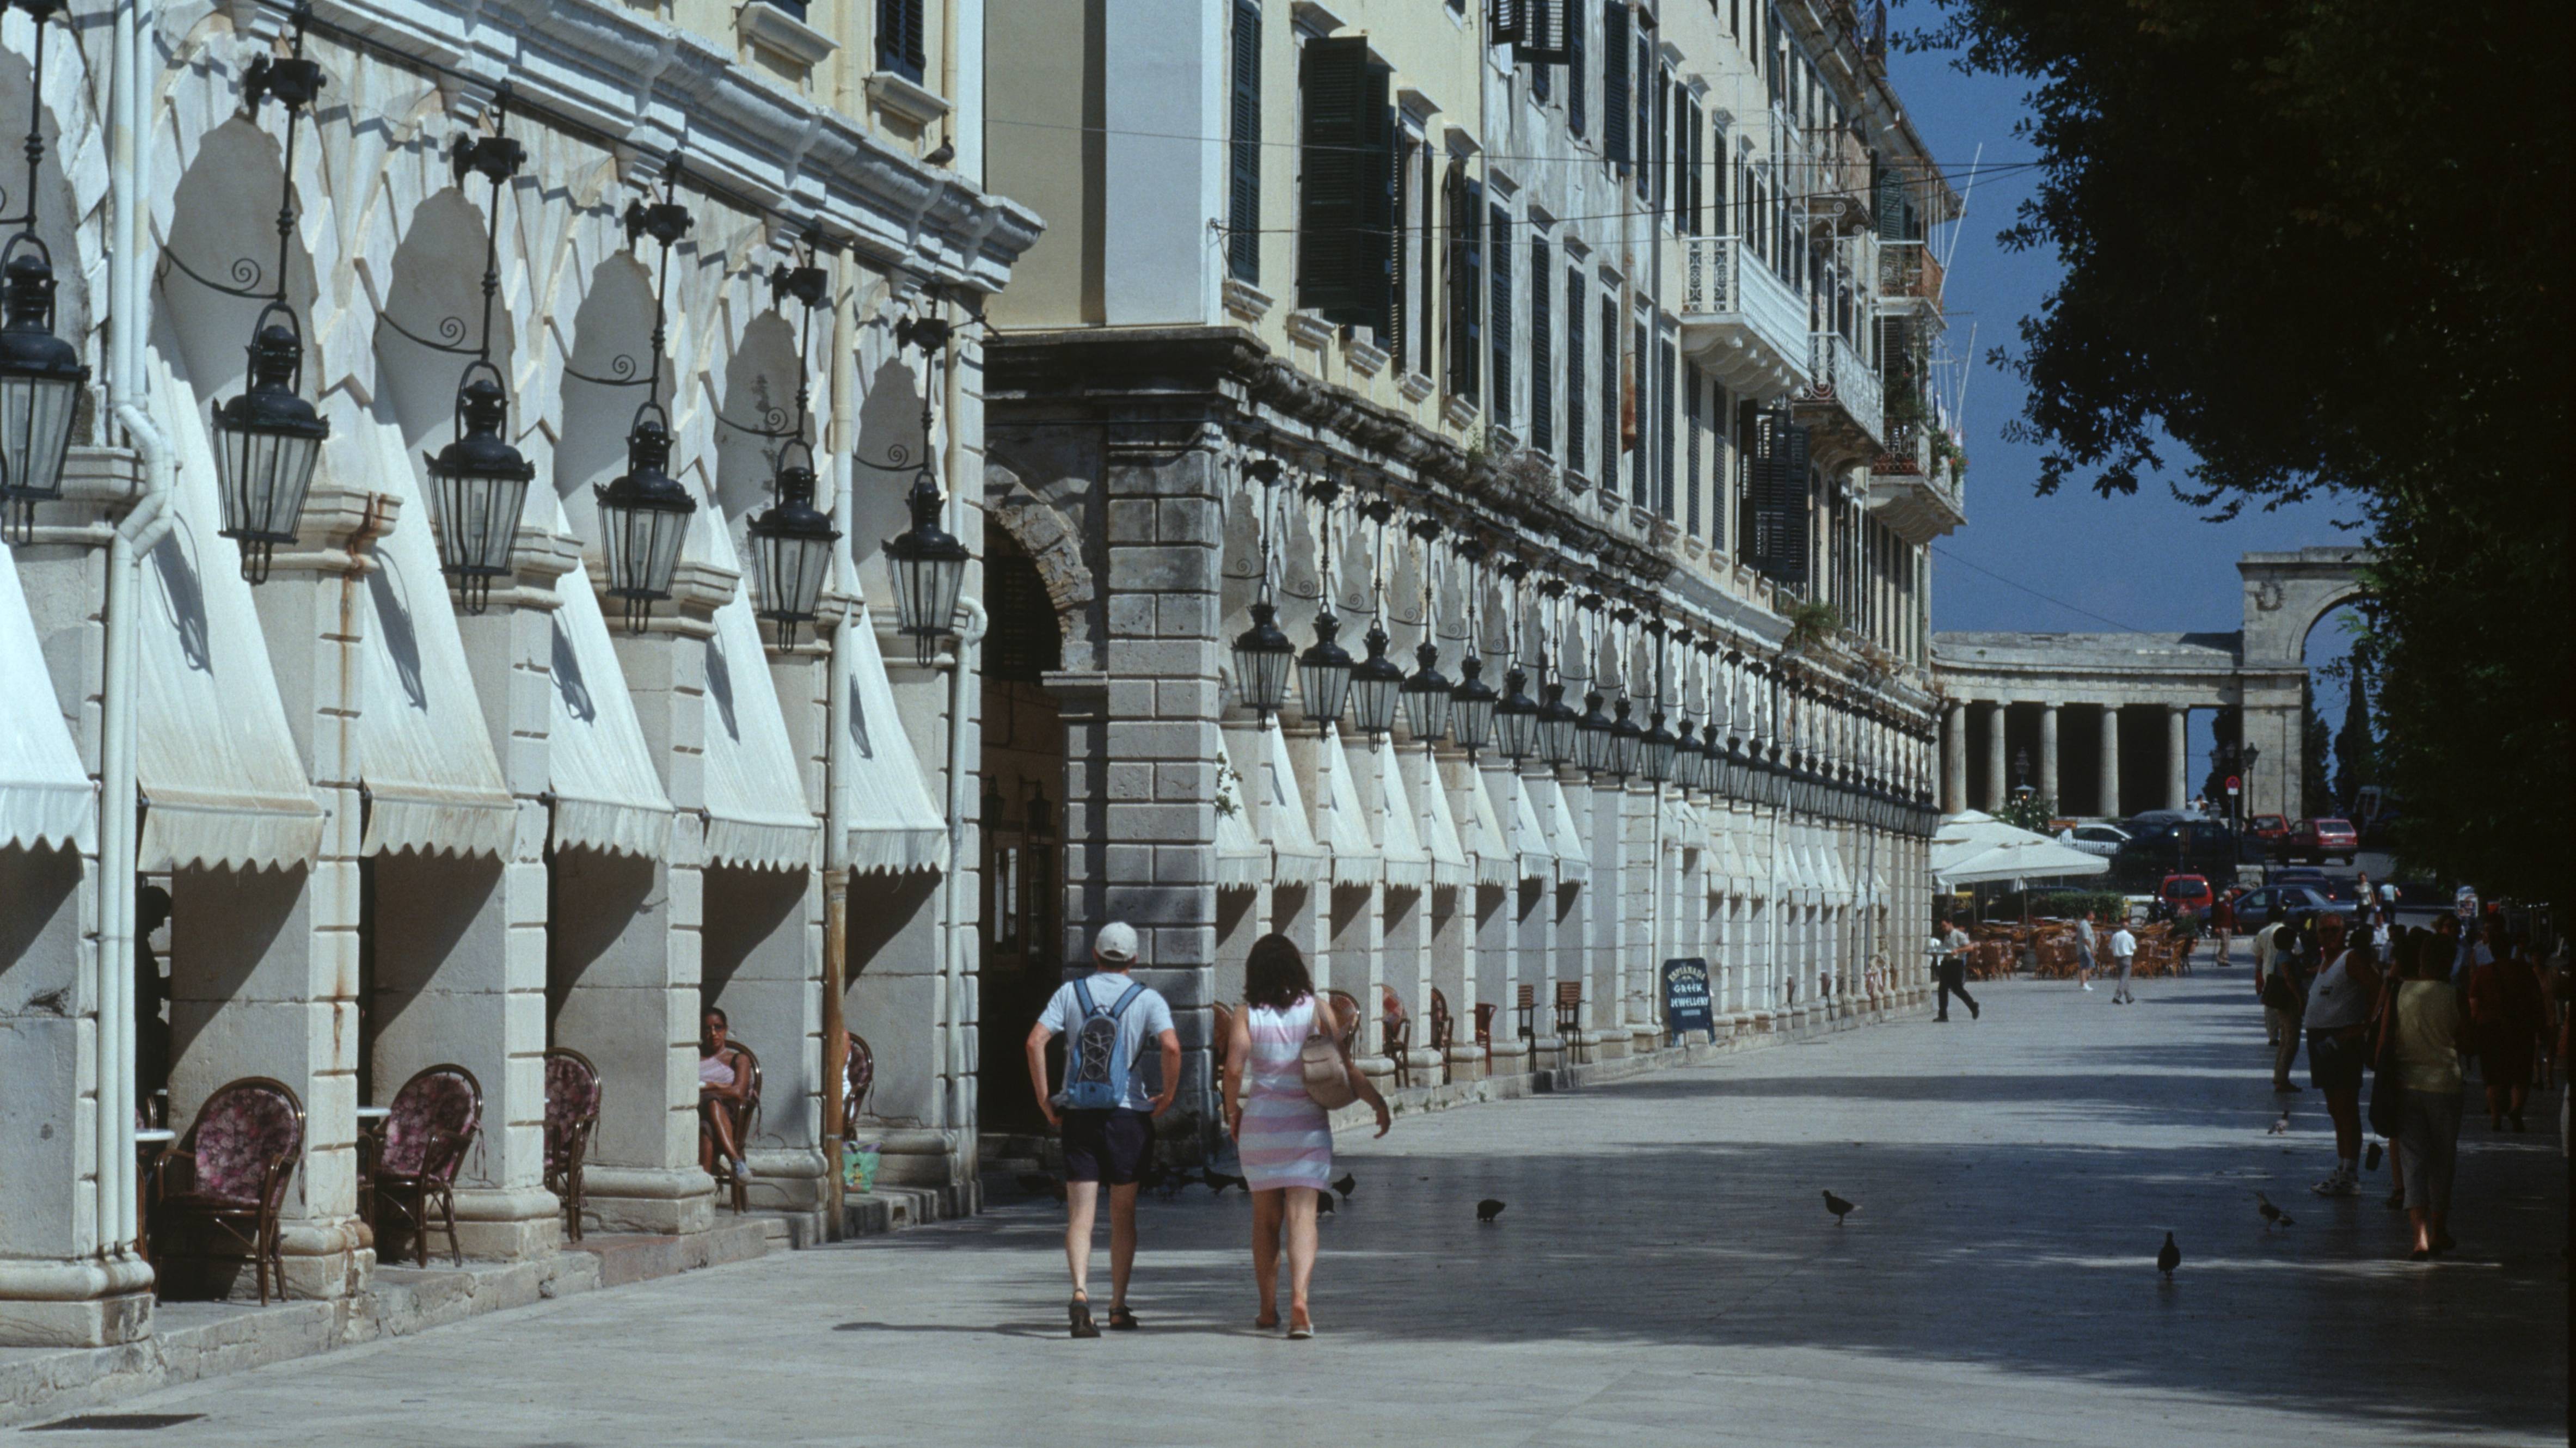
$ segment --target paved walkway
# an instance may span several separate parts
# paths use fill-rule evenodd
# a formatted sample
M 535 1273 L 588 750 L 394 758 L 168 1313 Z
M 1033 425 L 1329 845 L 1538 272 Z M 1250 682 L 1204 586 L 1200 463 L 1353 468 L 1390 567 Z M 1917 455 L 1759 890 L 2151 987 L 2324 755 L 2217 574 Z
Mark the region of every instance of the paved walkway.
M 976 1220 L 569 1300 L 117 1405 L 205 1417 L 159 1433 L 85 1433 L 83 1443 L 218 1444 L 1152 1444 L 1989 1445 L 2561 1443 L 2566 1413 L 2566 1175 L 2552 1135 L 2465 1134 L 2455 1260 L 2409 1266 L 2380 1172 L 2364 1198 L 2325 1202 L 2306 1191 L 2332 1155 L 2317 1095 L 2298 1097 L 2292 1133 L 2276 1138 L 2259 1021 L 2243 967 L 2143 985 L 2133 1010 L 2058 984 L 1981 987 L 1982 1022 L 1906 1022 L 1569 1094 L 1406 1119 L 1386 1141 L 1352 1148 L 1358 1194 L 1329 1222 L 1311 1344 L 1251 1333 L 1241 1196 L 1147 1204 L 1142 1334 L 1064 1341 L 1058 1231 L 1051 1208 L 1012 1205 Z M 2161 1285 L 2148 1260 L 2170 1228 L 2188 1254 L 2176 1284 Z M 2267 1236 L 2254 1209 L 2260 1187 L 2298 1224 Z M 1837 1230 L 1817 1194 L 1829 1186 L 1863 1206 Z M 1511 1203 L 1497 1226 L 1477 1227 L 1471 1204 L 1491 1194 Z

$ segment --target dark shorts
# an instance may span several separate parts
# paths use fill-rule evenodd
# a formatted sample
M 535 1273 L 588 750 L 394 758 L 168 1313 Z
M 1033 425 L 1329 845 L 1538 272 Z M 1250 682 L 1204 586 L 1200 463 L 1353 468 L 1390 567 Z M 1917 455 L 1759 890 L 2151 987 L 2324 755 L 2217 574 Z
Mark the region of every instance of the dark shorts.
M 1066 1111 L 1061 1119 L 1067 1181 L 1096 1182 L 1114 1186 L 1136 1184 L 1152 1138 L 1151 1119 L 1147 1114 L 1122 1108 L 1106 1111 Z
M 2323 1092 L 2357 1092 L 2361 1086 L 2368 1045 L 2368 1032 L 2357 1033 L 2347 1040 L 2338 1040 L 2334 1032 L 2312 1029 L 2308 1034 L 2308 1051 L 2313 1085 Z

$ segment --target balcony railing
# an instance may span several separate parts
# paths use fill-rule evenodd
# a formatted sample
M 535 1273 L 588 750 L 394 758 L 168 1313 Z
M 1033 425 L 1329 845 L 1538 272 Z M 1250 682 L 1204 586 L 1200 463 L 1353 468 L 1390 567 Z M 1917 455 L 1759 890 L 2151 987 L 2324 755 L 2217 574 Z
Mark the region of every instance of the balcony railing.
M 1943 269 L 1928 247 L 1918 243 L 1883 243 L 1879 253 L 1879 290 L 1883 300 L 1893 306 L 1919 302 L 1937 308 L 1941 300 L 1944 280 Z
M 1799 401 L 1832 405 L 1840 409 L 1873 448 L 1884 446 L 1883 384 L 1876 370 L 1866 365 L 1857 349 L 1839 333 L 1819 332 L 1810 335 L 1810 385 Z
M 1686 350 L 1735 389 L 1776 398 L 1810 380 L 1805 301 L 1756 256 L 1745 239 L 1729 236 L 1688 238 L 1684 247 L 1683 306 Z

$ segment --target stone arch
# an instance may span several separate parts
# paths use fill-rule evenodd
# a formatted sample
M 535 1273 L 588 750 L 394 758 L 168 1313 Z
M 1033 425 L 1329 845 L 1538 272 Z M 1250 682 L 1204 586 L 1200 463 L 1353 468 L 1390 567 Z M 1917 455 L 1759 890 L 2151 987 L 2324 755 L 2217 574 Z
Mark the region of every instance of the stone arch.
M 1080 533 L 1070 519 L 1027 487 L 1012 470 L 990 463 L 986 465 L 985 509 L 987 522 L 1000 528 L 1035 561 L 1041 581 L 1056 610 L 1066 668 L 1101 666 L 1101 642 L 1093 613 L 1098 594 L 1092 571 L 1082 558 Z
M 2290 552 L 2260 552 L 2243 555 L 2238 566 L 2244 585 L 2242 659 L 2249 668 L 2299 667 L 2303 664 L 2306 642 L 2315 625 L 2333 611 L 2357 601 L 2368 593 L 2365 575 L 2371 556 L 2366 548 L 2312 547 Z

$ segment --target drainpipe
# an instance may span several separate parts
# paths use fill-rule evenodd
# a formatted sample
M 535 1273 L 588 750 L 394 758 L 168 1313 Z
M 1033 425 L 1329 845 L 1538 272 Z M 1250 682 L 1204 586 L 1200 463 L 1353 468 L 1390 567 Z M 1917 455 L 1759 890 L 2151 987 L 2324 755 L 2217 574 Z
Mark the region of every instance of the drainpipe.
M 832 621 L 827 662 L 824 819 L 825 930 L 821 1011 L 822 1032 L 825 1239 L 839 1241 L 844 1231 L 845 1188 L 842 1175 L 843 1145 L 849 1135 L 852 1104 L 843 1098 L 846 1077 L 847 897 L 851 869 L 849 781 L 853 746 L 848 717 L 853 680 L 852 630 L 866 625 L 854 600 Z M 830 415 L 829 452 L 836 460 L 837 516 L 853 519 L 856 368 L 854 344 L 835 345 L 828 384 Z M 832 260 L 836 288 L 849 285 L 849 266 L 842 257 Z
M 112 534 L 107 565 L 101 723 L 100 945 L 98 953 L 97 1218 L 102 1255 L 128 1256 L 137 1237 L 132 1064 L 135 1057 L 133 1010 L 138 788 L 135 759 L 138 564 L 171 528 L 170 504 L 176 475 L 170 447 L 141 407 L 140 364 L 150 147 L 141 139 L 145 102 L 142 63 L 149 10 L 137 0 L 116 8 L 112 38 L 107 391 L 109 408 L 143 462 L 143 495 Z
M 972 1155 L 974 1121 L 964 1069 L 969 1054 L 963 1026 L 975 922 L 969 917 L 962 882 L 968 812 L 974 803 L 968 785 L 968 687 L 980 668 L 980 647 L 989 623 L 979 598 L 961 593 L 957 607 L 962 616 L 950 665 L 947 754 L 947 802 L 948 856 L 941 889 L 945 928 L 943 963 L 943 1068 L 947 1077 L 940 1125 L 955 1134 L 960 1154 Z M 950 432 L 942 467 L 945 490 L 945 526 L 952 536 L 964 539 L 966 503 L 962 472 L 961 404 L 964 392 L 957 365 L 949 365 L 941 388 Z

